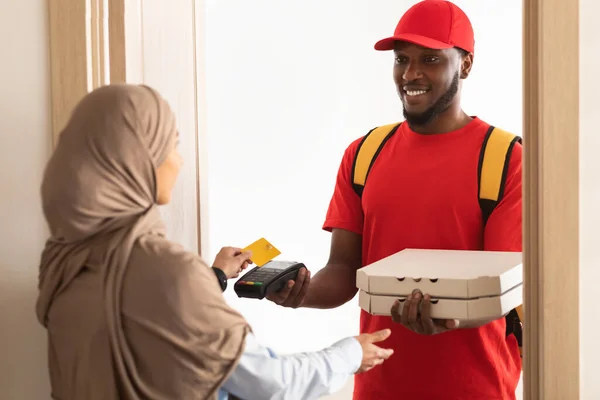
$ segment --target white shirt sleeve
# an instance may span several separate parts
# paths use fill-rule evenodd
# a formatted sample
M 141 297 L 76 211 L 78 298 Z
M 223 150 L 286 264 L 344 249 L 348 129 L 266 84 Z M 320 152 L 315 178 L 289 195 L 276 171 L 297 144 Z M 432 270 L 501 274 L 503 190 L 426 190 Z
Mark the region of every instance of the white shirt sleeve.
M 246 338 L 245 349 L 235 370 L 224 384 L 222 389 L 244 400 L 271 400 L 296 399 L 309 400 L 333 393 L 341 389 L 349 378 L 359 369 L 362 359 L 362 348 L 357 340 L 351 337 L 344 339 L 321 351 L 283 355 L 277 355 L 270 349 L 261 345 L 253 334 L 249 333 Z

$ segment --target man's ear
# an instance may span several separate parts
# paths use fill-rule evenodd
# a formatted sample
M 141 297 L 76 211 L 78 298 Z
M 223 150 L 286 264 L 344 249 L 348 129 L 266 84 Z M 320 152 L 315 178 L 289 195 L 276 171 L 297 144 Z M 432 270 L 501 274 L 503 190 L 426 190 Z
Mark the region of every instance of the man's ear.
M 473 63 L 474 56 L 473 53 L 469 53 L 461 57 L 461 69 L 460 78 L 462 79 L 466 79 L 469 75 L 470 74 Z

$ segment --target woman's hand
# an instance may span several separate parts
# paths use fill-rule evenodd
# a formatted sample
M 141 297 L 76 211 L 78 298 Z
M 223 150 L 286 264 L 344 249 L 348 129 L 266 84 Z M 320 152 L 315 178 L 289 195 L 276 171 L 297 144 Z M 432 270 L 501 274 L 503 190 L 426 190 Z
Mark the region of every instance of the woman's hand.
M 237 278 L 242 271 L 248 267 L 252 262 L 250 259 L 253 253 L 249 252 L 242 252 L 241 249 L 233 247 L 223 247 L 217 255 L 213 264 L 213 267 L 220 269 L 224 272 L 228 279 Z
M 363 350 L 363 356 L 360 368 L 356 373 L 362 373 L 368 371 L 381 364 L 393 354 L 393 349 L 385 349 L 373 344 L 375 343 L 383 341 L 389 337 L 391 333 L 390 329 L 385 329 L 372 333 L 365 333 L 358 336 L 356 338 L 360 344 Z

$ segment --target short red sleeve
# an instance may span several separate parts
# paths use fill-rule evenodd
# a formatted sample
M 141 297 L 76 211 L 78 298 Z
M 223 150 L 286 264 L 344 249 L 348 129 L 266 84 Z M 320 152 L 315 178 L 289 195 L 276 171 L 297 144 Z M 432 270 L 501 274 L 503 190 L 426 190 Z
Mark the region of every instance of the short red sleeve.
M 329 205 L 323 229 L 327 231 L 331 231 L 336 228 L 343 229 L 362 235 L 363 231 L 363 214 L 361 200 L 354 190 L 351 178 L 351 173 L 356 153 L 361 140 L 361 138 L 352 143 L 346 150 L 342 159 L 338 172 L 334 192 Z
M 504 196 L 490 216 L 487 222 L 484 234 L 484 250 L 491 251 L 514 251 L 518 252 L 522 251 L 522 146 L 518 142 L 514 147 L 509 162 L 509 166 L 505 188 Z

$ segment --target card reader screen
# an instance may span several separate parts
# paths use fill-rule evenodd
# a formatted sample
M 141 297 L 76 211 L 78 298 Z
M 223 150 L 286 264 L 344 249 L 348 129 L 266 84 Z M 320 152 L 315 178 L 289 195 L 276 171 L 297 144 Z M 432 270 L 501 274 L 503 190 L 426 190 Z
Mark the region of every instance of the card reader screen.
M 289 267 L 295 264 L 294 262 L 274 261 L 270 261 L 262 267 L 260 268 L 271 269 L 284 270 Z

